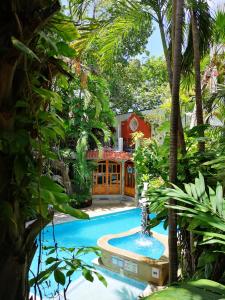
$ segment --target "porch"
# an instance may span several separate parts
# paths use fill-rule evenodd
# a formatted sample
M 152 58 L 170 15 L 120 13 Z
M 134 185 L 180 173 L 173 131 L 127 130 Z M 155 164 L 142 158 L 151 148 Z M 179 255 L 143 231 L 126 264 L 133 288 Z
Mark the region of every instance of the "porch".
M 88 151 L 88 159 L 96 160 L 96 168 L 93 173 L 92 195 L 93 199 L 100 199 L 104 200 L 111 199 L 116 199 L 125 200 L 134 199 L 136 194 L 135 175 L 135 171 L 134 164 L 132 160 L 132 156 L 130 153 L 118 151 L 108 150 L 103 150 L 100 154 L 98 150 Z

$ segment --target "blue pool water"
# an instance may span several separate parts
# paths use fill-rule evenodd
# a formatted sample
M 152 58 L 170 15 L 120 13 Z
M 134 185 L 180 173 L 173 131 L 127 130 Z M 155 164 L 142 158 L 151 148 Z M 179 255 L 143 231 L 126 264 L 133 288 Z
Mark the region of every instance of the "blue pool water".
M 55 236 L 58 246 L 71 247 L 80 247 L 97 246 L 97 240 L 104 235 L 113 234 L 124 232 L 136 227 L 140 226 L 141 218 L 141 211 L 139 208 L 135 208 L 121 212 L 113 213 L 91 218 L 88 220 L 76 220 L 74 221 L 56 225 L 54 226 Z M 43 241 L 45 246 L 54 245 L 53 234 L 53 226 L 47 226 L 44 230 L 42 236 Z M 91 264 L 92 260 L 96 257 L 94 253 L 87 253 L 82 258 L 87 264 Z M 32 263 L 31 269 L 34 274 L 38 273 L 37 272 L 38 258 L 37 252 Z M 154 228 L 154 232 L 155 231 L 162 234 L 167 234 L 167 231 L 163 227 L 162 223 Z M 57 287 L 53 280 L 50 287 L 45 289 L 46 294 L 51 295 L 54 291 L 56 287 Z M 74 280 L 82 275 L 78 272 L 77 272 L 72 276 L 72 280 Z M 45 261 L 45 256 L 43 253 L 42 261 Z M 58 255 L 66 256 L 65 253 L 61 254 Z M 41 268 L 45 270 L 45 265 Z M 151 217 L 155 216 L 152 213 Z
M 109 244 L 116 247 L 126 250 L 154 259 L 158 259 L 162 256 L 165 249 L 163 244 L 159 241 L 153 237 L 144 235 L 142 233 L 138 232 L 129 236 L 117 238 L 112 238 L 114 239 L 109 240 Z

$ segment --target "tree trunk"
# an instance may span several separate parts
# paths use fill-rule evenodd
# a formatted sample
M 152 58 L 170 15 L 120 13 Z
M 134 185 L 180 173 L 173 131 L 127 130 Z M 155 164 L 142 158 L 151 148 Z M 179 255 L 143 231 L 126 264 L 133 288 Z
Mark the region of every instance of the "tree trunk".
M 219 254 L 219 256 L 216 262 L 214 263 L 211 277 L 210 279 L 216 281 L 220 281 L 218 282 L 222 281 L 223 283 L 223 277 L 225 266 L 225 258 L 224 254 Z
M 157 13 L 158 21 L 160 32 L 163 47 L 164 55 L 166 60 L 168 76 L 171 94 L 172 96 L 172 91 L 173 73 L 171 63 L 171 55 L 170 55 L 166 41 L 165 30 L 164 32 L 163 22 L 160 9 L 159 10 Z M 182 154 L 185 155 L 186 153 L 186 144 L 184 136 L 184 132 L 182 122 L 180 109 L 180 105 L 179 104 L 178 123 L 178 132 L 179 146 L 180 144 Z
M 28 299 L 29 293 L 29 288 L 27 280 L 27 276 L 29 269 L 26 263 L 26 258 L 18 257 L 13 254 L 8 252 L 6 256 L 2 258 L 0 262 L 1 266 L 0 273 L 0 299 L 15 300 L 23 300 Z
M 28 281 L 29 269 L 33 258 L 37 248 L 37 244 L 35 241 L 38 234 L 50 221 L 53 217 L 53 213 L 52 211 L 46 219 L 40 217 L 34 221 L 28 226 L 25 227 L 25 222 L 23 218 L 23 213 L 20 208 L 19 199 L 14 199 L 13 212 L 8 217 L 6 209 L 6 207 L 2 206 L 4 214 L 6 215 L 0 214 L 0 226 L 1 230 L 0 243 L 0 299 L 15 300 L 27 300 L 29 295 L 29 285 Z
M 203 117 L 202 96 L 201 87 L 201 81 L 200 64 L 199 35 L 199 31 L 197 23 L 196 14 L 194 10 L 191 10 L 191 18 L 192 32 L 193 40 L 194 60 L 195 80 L 195 88 L 196 108 L 196 114 L 197 126 L 203 125 L 204 124 Z M 203 141 L 198 143 L 199 152 L 200 151 L 204 151 L 205 149 L 205 141 L 204 143 Z M 204 137 L 204 130 L 202 127 L 199 133 L 199 137 Z
M 0 58 L 0 226 L 1 230 L 0 237 L 0 300 L 27 300 L 29 295 L 28 274 L 30 265 L 36 249 L 35 239 L 44 226 L 49 222 L 50 218 L 45 220 L 40 217 L 27 228 L 25 224 L 31 209 L 32 193 L 28 186 L 30 177 L 26 174 L 34 172 L 29 168 L 31 160 L 35 160 L 31 151 L 30 136 L 28 125 L 24 122 L 22 126 L 16 129 L 15 120 L 21 118 L 29 119 L 31 114 L 30 104 L 25 114 L 21 113 L 21 109 L 16 108 L 17 101 L 22 99 L 28 103 L 32 102 L 31 96 L 27 91 L 27 86 L 24 82 L 28 71 L 25 65 L 24 53 L 14 47 L 10 38 L 14 37 L 28 47 L 38 31 L 56 11 L 60 10 L 60 5 L 58 0 L 46 0 L 26 1 L 19 0 L 15 1 L 0 1 L 0 18 L 1 32 L 0 47 L 2 50 Z M 23 143 L 18 137 L 20 131 L 23 131 Z M 35 66 L 31 72 L 38 72 L 39 65 Z
M 169 52 L 166 40 L 166 37 L 164 29 L 163 21 L 161 13 L 161 9 L 162 8 L 158 7 L 158 11 L 156 13 L 157 15 L 160 32 L 163 48 L 166 61 L 167 65 L 167 69 L 171 94 L 172 96 L 172 87 L 173 75 L 171 63 L 171 56 Z M 187 159 L 185 156 L 187 152 L 186 148 L 186 144 L 184 136 L 184 132 L 182 124 L 180 108 L 180 106 L 179 105 L 178 122 L 178 146 L 180 147 L 182 155 L 183 155 L 183 162 L 185 167 L 184 169 L 186 180 L 189 181 L 190 179 L 190 171 L 188 167 L 188 163 L 186 163 Z M 187 249 L 190 245 L 189 241 L 190 237 L 190 232 L 186 230 L 183 230 L 180 237 L 182 241 L 187 245 L 186 249 L 182 252 L 180 254 L 183 259 L 185 265 L 187 266 L 191 266 L 193 265 L 192 261 L 194 260 L 191 249 Z M 195 268 L 191 268 L 192 271 Z M 192 274 L 194 273 L 192 272 L 188 272 Z
M 69 175 L 69 169 L 67 165 L 62 161 L 57 160 L 53 160 L 55 161 L 52 161 L 52 167 L 57 170 L 60 171 L 62 179 L 62 183 L 65 188 L 66 192 L 70 195 L 71 195 L 73 191 L 72 190 L 72 184 Z
M 173 3 L 174 7 L 176 7 L 175 18 L 175 31 L 173 43 L 173 73 L 172 96 L 171 118 L 170 133 L 170 150 L 169 173 L 169 179 L 171 183 L 176 183 L 177 177 L 177 158 L 178 136 L 178 125 L 179 103 L 179 98 L 180 82 L 181 72 L 182 38 L 182 33 L 184 1 L 182 0 L 174 0 Z M 177 281 L 178 259 L 177 250 L 177 225 L 176 214 L 173 209 L 169 209 L 169 249 L 169 279 L 170 283 Z M 170 205 L 174 205 L 175 203 L 174 199 L 170 199 Z

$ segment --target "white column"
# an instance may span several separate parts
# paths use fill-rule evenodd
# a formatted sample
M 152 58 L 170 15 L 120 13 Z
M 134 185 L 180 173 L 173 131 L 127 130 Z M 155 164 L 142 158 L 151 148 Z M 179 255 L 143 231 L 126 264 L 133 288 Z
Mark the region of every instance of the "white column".
M 117 134 L 118 140 L 121 136 L 121 122 L 119 122 L 117 126 Z
M 121 168 L 122 166 L 121 181 L 121 192 L 122 196 L 124 196 L 124 192 L 125 178 L 125 161 L 122 161 Z
M 137 177 L 138 175 L 135 164 L 133 161 L 134 165 L 135 171 L 135 201 L 137 206 L 139 202 L 138 192 Z
M 118 151 L 121 151 L 122 153 L 123 149 L 123 139 L 121 136 L 118 140 Z

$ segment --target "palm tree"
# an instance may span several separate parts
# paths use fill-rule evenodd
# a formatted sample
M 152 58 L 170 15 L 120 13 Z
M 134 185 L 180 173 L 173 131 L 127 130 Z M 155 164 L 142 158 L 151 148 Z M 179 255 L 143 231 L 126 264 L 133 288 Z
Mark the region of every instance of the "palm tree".
M 203 115 L 202 92 L 201 82 L 200 61 L 202 57 L 209 48 L 209 46 L 212 36 L 212 19 L 209 11 L 209 7 L 206 1 L 202 0 L 196 0 L 190 4 L 189 8 L 190 20 L 190 43 L 192 43 L 193 53 L 193 63 L 191 63 L 191 67 L 193 64 L 195 76 L 195 90 L 196 116 L 197 126 L 201 126 L 199 132 L 199 137 L 204 137 L 204 130 L 202 125 L 204 124 Z M 205 141 L 199 141 L 198 146 L 200 151 L 204 151 L 205 147 Z
M 166 1 L 152 1 L 152 5 L 149 1 L 148 4 L 151 6 L 154 11 L 156 16 L 155 20 L 158 24 L 160 32 L 163 48 L 165 59 L 166 59 L 168 76 L 171 93 L 172 96 L 172 86 L 173 76 L 171 50 L 169 44 L 171 44 L 172 33 L 171 35 L 169 43 L 167 43 L 166 34 L 166 30 L 164 22 L 164 20 L 165 12 L 168 8 L 169 10 L 170 2 Z M 182 154 L 185 155 L 186 153 L 186 144 L 184 136 L 184 132 L 181 117 L 180 106 L 179 104 L 178 121 L 178 130 L 179 146 L 180 144 Z
M 184 0 L 173 0 L 173 9 L 174 31 L 174 39 L 172 40 L 173 52 L 173 70 L 172 93 L 172 98 L 170 134 L 170 150 L 169 173 L 169 178 L 171 183 L 175 183 L 177 179 L 177 162 L 178 130 L 179 99 L 180 82 L 181 74 L 182 52 L 182 31 L 184 19 Z M 177 249 L 177 224 L 175 211 L 173 209 L 169 209 L 169 250 L 169 259 L 170 263 L 169 272 L 169 279 L 170 283 L 177 281 L 178 260 Z M 175 203 L 173 199 L 170 199 L 170 204 L 174 205 Z
M 212 38 L 213 20 L 211 16 L 208 3 L 204 0 L 197 0 L 193 1 L 187 1 L 186 8 L 187 6 L 187 18 L 190 23 L 189 32 L 187 38 L 187 46 L 183 58 L 183 69 L 184 75 L 192 73 L 192 68 L 194 68 L 195 84 L 195 106 L 193 119 L 197 126 L 199 126 L 199 138 L 204 138 L 204 128 L 203 126 L 204 122 L 203 115 L 202 92 L 205 86 L 201 86 L 201 81 L 200 60 L 205 54 L 209 52 L 211 42 Z M 204 151 L 205 147 L 205 141 L 199 141 L 198 144 L 199 151 Z
M 200 126 L 204 124 L 203 117 L 202 95 L 201 88 L 201 81 L 200 64 L 199 35 L 199 29 L 197 23 L 196 13 L 195 9 L 191 9 L 191 18 L 192 34 L 193 40 L 194 60 L 195 80 L 195 90 L 196 114 L 197 126 Z M 200 141 L 198 144 L 199 150 L 200 151 L 204 151 L 205 149 L 205 143 Z M 204 132 L 205 131 L 201 130 L 201 137 L 204 137 Z

